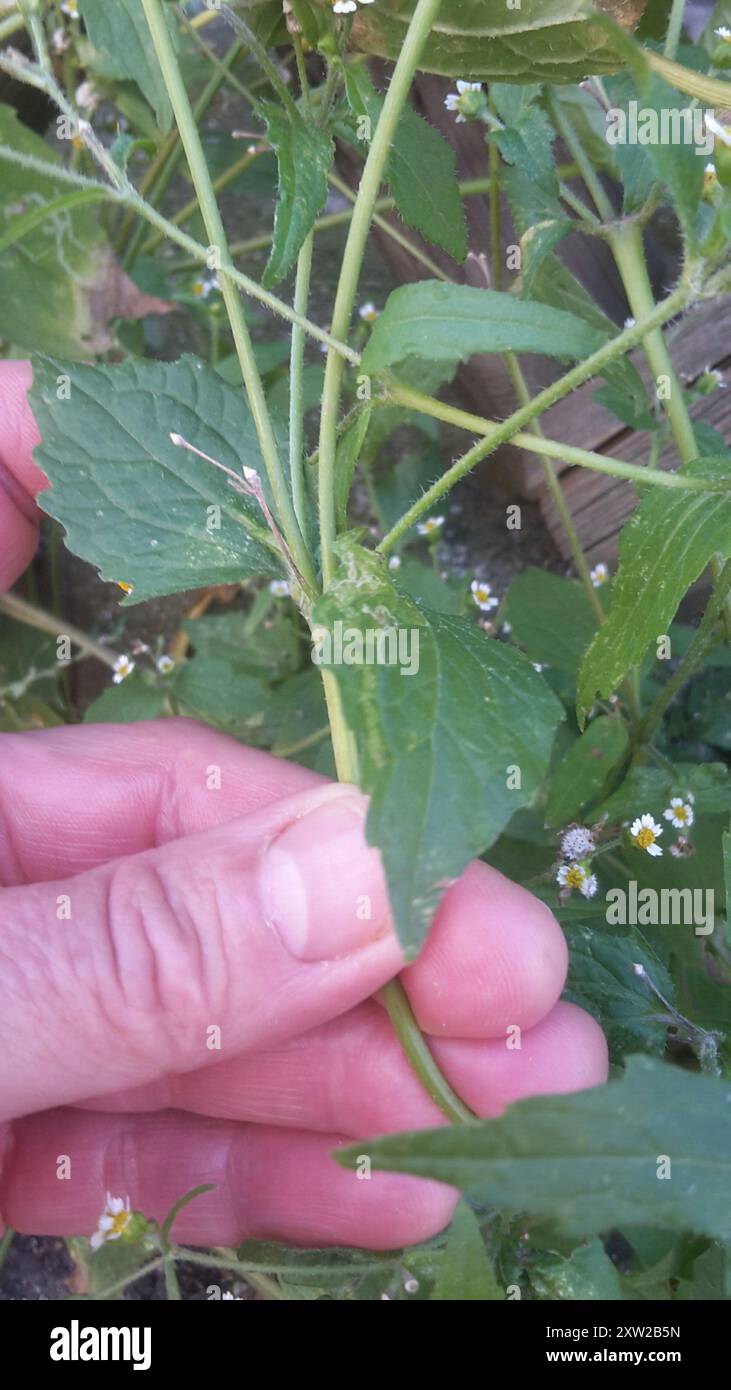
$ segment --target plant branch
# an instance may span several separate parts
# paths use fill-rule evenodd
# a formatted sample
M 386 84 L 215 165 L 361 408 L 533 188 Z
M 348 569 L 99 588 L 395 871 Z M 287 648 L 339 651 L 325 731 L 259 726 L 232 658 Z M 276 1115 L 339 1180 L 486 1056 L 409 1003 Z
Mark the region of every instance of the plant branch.
M 347 338 L 368 234 L 386 162 L 420 54 L 432 25 L 439 11 L 441 0 L 418 0 L 384 100 L 361 178 L 342 261 L 332 318 L 333 336 Z M 334 569 L 333 547 L 336 531 L 334 476 L 337 426 L 344 364 L 339 355 L 330 350 L 327 358 L 321 410 L 319 473 L 319 496 L 321 555 L 324 584 L 329 582 Z
M 94 657 L 113 670 L 120 653 L 102 645 L 76 627 L 13 594 L 6 593 L 0 596 L 0 611 L 9 617 L 55 637 L 66 637 L 87 656 Z

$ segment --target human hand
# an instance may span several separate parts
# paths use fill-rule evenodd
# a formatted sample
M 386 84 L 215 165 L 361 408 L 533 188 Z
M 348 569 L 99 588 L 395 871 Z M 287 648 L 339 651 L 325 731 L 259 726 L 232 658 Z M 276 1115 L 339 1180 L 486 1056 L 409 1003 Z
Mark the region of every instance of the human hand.
M 236 1244 L 244 1235 L 385 1249 L 425 1239 L 449 1221 L 456 1194 L 439 1184 L 379 1172 L 362 1182 L 332 1162 L 333 1147 L 368 1135 L 443 1122 L 402 1054 L 384 1010 L 370 997 L 401 968 L 378 855 L 363 840 L 365 797 L 187 721 L 169 720 L 126 726 L 102 725 L 3 735 L 0 763 L 0 1048 L 5 1064 L 0 1090 L 0 1213 L 15 1230 L 69 1235 L 92 1231 L 108 1191 L 130 1196 L 132 1206 L 160 1220 L 176 1199 L 201 1182 L 217 1185 L 179 1215 L 175 1238 L 191 1244 Z M 425 950 L 401 977 L 439 1064 L 469 1106 L 486 1116 L 522 1095 L 582 1088 L 606 1079 L 606 1046 L 598 1025 L 578 1008 L 559 1002 L 567 953 L 559 926 L 543 904 L 483 863 L 475 863 L 445 894 Z M 0 455 L 26 489 L 26 500 L 0 495 L 0 551 L 6 584 L 29 558 L 34 540 L 30 495 L 41 477 L 28 456 L 34 430 L 22 395 L 28 377 L 2 363 L 0 393 L 11 394 L 10 424 Z M 516 1024 L 523 1030 L 521 1050 L 506 1048 L 506 1030 Z M 58 1178 L 60 1156 L 70 1156 L 70 1179 Z

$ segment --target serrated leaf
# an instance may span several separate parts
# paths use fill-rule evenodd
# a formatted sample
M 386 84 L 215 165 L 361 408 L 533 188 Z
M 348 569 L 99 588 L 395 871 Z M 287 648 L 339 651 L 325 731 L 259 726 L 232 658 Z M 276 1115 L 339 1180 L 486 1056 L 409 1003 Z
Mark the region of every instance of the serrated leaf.
M 714 553 L 731 554 L 731 491 L 698 493 L 653 488 L 642 500 L 620 536 L 620 565 L 614 582 L 609 616 L 596 634 L 582 664 L 578 682 L 577 709 L 582 720 L 588 713 L 597 694 L 605 698 L 612 694 L 629 670 L 640 663 L 650 643 L 666 633 L 686 591 L 704 570 Z M 695 474 L 722 475 L 729 470 L 728 459 L 695 460 L 688 471 Z
M 335 480 L 334 484 L 336 517 L 339 529 L 345 529 L 347 514 L 347 505 L 353 479 L 369 427 L 372 406 L 368 404 L 351 422 L 346 428 L 337 443 L 335 465 Z
M 464 360 L 477 353 L 490 353 L 511 350 L 552 356 L 563 360 L 578 359 L 589 355 L 601 345 L 603 338 L 589 325 L 566 311 L 516 297 L 509 293 L 435 281 L 422 281 L 403 286 L 392 292 L 376 322 L 362 358 L 363 371 L 376 372 L 413 355 L 432 360 Z
M 624 1297 L 619 1273 L 607 1255 L 601 1240 L 597 1238 L 588 1244 L 580 1246 L 566 1259 L 556 1259 L 531 1267 L 530 1274 L 531 1285 L 540 1299 L 554 1301 L 621 1301 Z
M 387 160 L 385 178 L 403 221 L 420 232 L 428 240 L 440 246 L 458 262 L 464 261 L 467 251 L 467 237 L 464 211 L 458 185 L 455 153 L 439 132 L 408 105 L 402 112 Z M 367 115 L 374 130 L 384 101 L 376 91 L 363 64 L 357 62 L 346 67 L 346 91 L 351 109 L 356 116 Z
M 486 849 L 518 808 L 531 802 L 546 769 L 555 729 L 563 714 L 561 706 L 522 654 L 486 636 L 469 621 L 422 609 L 394 586 L 384 558 L 361 548 L 346 534 L 337 544 L 339 563 L 334 582 L 315 606 L 314 621 L 319 630 L 314 656 L 338 681 L 346 719 L 358 746 L 361 785 L 371 798 L 366 835 L 381 850 L 396 929 L 407 957 L 413 957 L 422 945 L 446 882 L 461 873 L 471 859 Z M 337 634 L 355 633 L 353 650 L 357 664 L 345 664 L 337 648 Z M 520 767 L 520 786 L 510 789 L 509 767 Z M 384 643 L 382 660 L 374 660 L 378 634 Z M 371 656 L 362 642 L 371 633 Z
M 546 805 L 546 821 L 549 826 L 556 827 L 566 825 L 581 813 L 582 809 L 600 797 L 611 775 L 620 766 L 629 748 L 629 737 L 625 723 L 618 715 L 602 716 L 593 720 L 554 770 Z
M 257 538 L 260 521 L 251 499 L 231 489 L 223 472 L 172 443 L 169 433 L 176 432 L 239 475 L 242 465 L 261 468 L 256 432 L 242 394 L 194 358 L 186 357 L 175 363 L 130 360 L 121 366 L 87 366 L 37 357 L 30 399 L 42 440 L 34 455 L 53 485 L 41 497 L 42 508 L 64 525 L 69 548 L 98 567 L 104 578 L 133 585 L 132 602 L 206 585 L 233 583 L 251 575 L 279 575 L 281 567 L 265 543 Z M 208 508 L 220 507 L 220 528 L 207 525 L 219 516 Z M 56 382 L 70 382 L 69 399 Z
M 675 999 L 675 987 L 672 979 L 659 957 L 635 928 L 620 936 L 605 930 L 591 930 L 583 925 L 573 926 L 564 923 L 570 949 L 570 964 L 565 997 L 583 1007 L 602 1024 L 613 1059 L 621 1060 L 630 1049 L 639 1047 L 662 1056 L 666 1047 L 668 1025 L 674 1021 L 669 1011 L 662 1006 L 648 984 L 634 969 L 635 964 L 642 966 L 656 987 L 672 1005 Z
M 622 63 L 621 53 L 612 37 L 588 17 L 584 0 L 523 0 L 519 7 L 507 7 L 503 0 L 444 0 L 437 21 L 428 37 L 419 64 L 422 70 L 455 77 L 495 79 L 517 83 L 534 81 L 578 82 L 588 74 L 616 70 Z M 395 60 L 400 54 L 417 0 L 383 0 L 378 4 L 358 9 L 354 16 L 352 35 L 357 46 L 365 52 Z M 618 21 L 628 26 L 636 22 L 644 7 L 644 0 L 604 0 L 603 8 L 610 11 Z
M 731 784 L 727 767 L 721 763 L 704 763 L 698 765 L 678 762 L 675 767 L 661 768 L 644 765 L 633 766 L 618 789 L 596 809 L 596 814 L 612 820 L 629 818 L 637 814 L 639 808 L 657 813 L 667 806 L 671 796 L 692 793 L 695 798 L 695 814 L 722 814 L 731 808 Z
M 173 116 L 172 109 L 140 0 L 79 0 L 79 9 L 92 44 L 102 53 L 106 73 L 114 77 L 133 79 L 155 112 L 158 124 L 164 133 L 171 128 Z M 177 30 L 170 8 L 163 6 L 164 12 L 173 41 L 177 43 Z
M 437 1301 L 491 1301 L 504 1299 L 504 1291 L 498 1283 L 490 1263 L 476 1216 L 466 1202 L 462 1201 L 457 1206 L 448 1234 L 446 1247 L 439 1264 L 436 1284 L 432 1298 Z
M 585 1092 L 520 1101 L 498 1119 L 378 1139 L 365 1146 L 375 1169 L 409 1173 L 453 1184 L 475 1199 L 509 1212 L 526 1211 L 559 1222 L 567 1233 L 579 1235 L 635 1224 L 696 1232 L 723 1239 L 731 1237 L 731 1088 L 729 1081 L 689 1072 L 643 1056 L 632 1056 L 623 1078 Z M 365 1149 L 361 1140 L 358 1145 L 335 1152 L 336 1161 L 351 1169 Z M 658 1180 L 658 1157 L 671 1159 L 671 1180 Z
M 333 141 L 329 134 L 291 112 L 267 101 L 259 101 L 256 110 L 266 123 L 268 140 L 276 152 L 278 167 L 278 193 L 275 214 L 273 242 L 262 280 L 264 286 L 271 287 L 283 278 L 295 263 L 300 249 L 326 202 L 328 186 L 327 178 L 334 155 Z

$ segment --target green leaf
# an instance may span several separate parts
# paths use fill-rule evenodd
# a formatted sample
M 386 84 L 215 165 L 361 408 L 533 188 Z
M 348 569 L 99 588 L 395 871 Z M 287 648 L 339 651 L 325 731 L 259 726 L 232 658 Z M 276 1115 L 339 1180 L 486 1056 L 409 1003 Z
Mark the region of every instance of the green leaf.
M 86 204 L 79 205 L 77 192 L 69 195 L 69 187 L 54 176 L 60 161 L 43 139 L 23 125 L 9 106 L 0 105 L 0 142 L 18 152 L 46 162 L 49 176 L 8 162 L 2 163 L 2 196 L 0 210 L 0 284 L 3 337 L 22 348 L 34 351 L 40 342 L 47 351 L 79 359 L 109 346 L 109 339 L 101 333 L 92 313 L 91 294 L 104 274 L 107 252 L 95 211 Z M 25 227 L 22 237 L 15 238 L 19 224 Z
M 598 807 L 596 813 L 611 820 L 628 819 L 643 809 L 659 814 L 668 804 L 671 796 L 692 792 L 695 798 L 695 814 L 722 814 L 731 809 L 731 783 L 727 766 L 721 763 L 690 764 L 677 762 L 674 768 L 660 768 L 641 765 L 632 767 L 618 789 Z
M 597 1238 L 588 1244 L 579 1246 L 567 1260 L 557 1259 L 533 1266 L 530 1271 L 531 1285 L 540 1299 L 555 1301 L 621 1301 L 624 1296 L 618 1271 L 607 1255 L 601 1241 Z
M 248 742 L 254 743 L 257 729 L 263 720 L 268 698 L 268 692 L 263 682 L 250 675 L 247 662 L 233 660 L 227 655 L 212 657 L 196 657 L 184 664 L 173 684 L 175 698 L 190 712 L 221 729 L 246 738 Z
M 467 1202 L 461 1201 L 458 1205 L 448 1234 L 447 1245 L 439 1265 L 439 1271 L 433 1296 L 435 1301 L 488 1301 L 504 1299 L 504 1292 L 498 1283 L 489 1261 L 477 1219 Z
M 386 165 L 385 178 L 403 221 L 420 232 L 428 240 L 440 246 L 457 261 L 463 261 L 467 253 L 467 237 L 464 211 L 458 185 L 455 153 L 439 132 L 408 105 L 401 114 Z M 384 101 L 373 86 L 365 66 L 358 63 L 348 65 L 345 74 L 348 100 L 355 117 L 367 115 L 374 130 Z
M 558 186 L 553 157 L 552 146 L 556 136 L 547 114 L 539 107 L 531 103 L 539 88 L 515 87 L 494 82 L 489 91 L 500 119 L 505 123 L 503 129 L 493 133 L 490 138 L 495 140 L 505 161 L 511 165 L 518 165 L 527 177 L 551 194 L 557 194 Z M 517 90 L 522 94 L 517 99 L 514 94 Z
M 346 428 L 337 443 L 335 466 L 335 505 L 338 528 L 345 529 L 347 516 L 347 506 L 352 482 L 370 424 L 371 406 L 369 403 L 351 422 Z
M 261 468 L 255 428 L 242 394 L 192 357 L 173 363 L 131 360 L 120 366 L 85 366 L 36 357 L 30 400 L 43 440 L 34 454 L 53 485 L 41 498 L 43 509 L 65 526 L 69 548 L 98 567 L 103 578 L 133 584 L 132 602 L 206 585 L 236 582 L 249 575 L 276 575 L 282 568 L 262 539 L 260 518 L 251 499 L 231 489 L 223 472 L 170 441 L 171 432 L 180 433 L 191 443 L 239 475 L 243 465 Z M 69 399 L 65 398 L 64 384 L 70 382 Z M 207 524 L 220 520 L 220 529 Z
M 262 279 L 264 286 L 271 287 L 284 277 L 296 261 L 299 251 L 326 202 L 328 186 L 327 178 L 334 155 L 334 146 L 329 134 L 271 102 L 261 101 L 257 104 L 257 114 L 266 122 L 268 139 L 277 156 L 279 180 L 272 247 Z
M 596 801 L 602 794 L 612 773 L 619 767 L 629 749 L 629 738 L 626 725 L 618 715 L 602 716 L 593 720 L 554 770 L 546 806 L 546 822 L 551 827 L 564 826 L 580 814 L 584 807 Z
M 376 321 L 362 359 L 363 371 L 375 372 L 413 355 L 432 360 L 464 360 L 477 353 L 503 352 L 509 350 L 553 356 L 565 360 L 587 357 L 601 345 L 603 338 L 591 327 L 564 310 L 517 298 L 513 294 L 436 281 L 422 281 L 401 287 L 391 293 L 384 309 Z
M 645 495 L 619 537 L 620 565 L 614 582 L 609 616 L 596 634 L 582 664 L 578 682 L 577 709 L 582 721 L 592 706 L 597 693 L 605 698 L 612 694 L 629 670 L 640 663 L 650 643 L 666 633 L 685 592 L 703 571 L 714 553 L 731 554 L 731 492 L 693 493 L 655 488 Z M 687 470 L 695 474 L 728 474 L 728 459 L 698 459 Z
M 103 722 L 124 723 L 158 718 L 165 712 L 166 696 L 165 691 L 146 682 L 135 672 L 118 685 L 111 685 L 96 699 L 89 705 L 84 714 L 84 722 L 91 723 Z
M 723 1239 L 731 1237 L 731 1084 L 726 1080 L 689 1072 L 643 1056 L 632 1056 L 621 1079 L 584 1092 L 525 1100 L 513 1105 L 498 1119 L 383 1138 L 366 1145 L 374 1168 L 414 1174 L 455 1185 L 475 1199 L 515 1213 L 526 1210 L 561 1224 L 566 1233 L 580 1235 L 635 1224 L 698 1232 Z M 362 1141 L 333 1155 L 343 1167 L 354 1167 L 365 1146 Z M 663 1155 L 671 1159 L 671 1178 L 658 1178 L 658 1159 Z
M 346 534 L 337 544 L 339 565 L 334 582 L 315 606 L 314 621 L 319 630 L 313 659 L 330 668 L 339 685 L 345 716 L 358 745 L 361 784 L 371 797 L 367 828 L 368 840 L 381 849 L 396 928 L 407 957 L 413 958 L 424 940 L 446 882 L 461 873 L 468 862 L 487 848 L 517 809 L 531 801 L 546 770 L 555 728 L 562 716 L 561 706 L 522 654 L 486 636 L 469 621 L 422 609 L 393 585 L 385 559 L 360 547 Z M 337 648 L 337 631 L 350 646 L 356 663 Z M 514 788 L 510 768 L 520 768 L 520 786 Z M 374 644 L 379 634 L 384 644 L 380 662 Z M 370 661 L 363 637 L 371 633 Z
M 133 79 L 155 112 L 159 126 L 165 133 L 171 128 L 173 116 L 172 109 L 140 0 L 116 0 L 111 4 L 106 0 L 79 0 L 79 8 L 92 44 L 101 52 L 105 72 L 110 76 Z M 177 43 L 177 29 L 169 7 L 163 7 L 173 41 Z
M 564 923 L 570 949 L 570 964 L 565 997 L 584 1008 L 600 1022 L 606 1034 L 612 1058 L 619 1061 L 634 1047 L 663 1056 L 666 1047 L 668 1025 L 674 1020 L 633 967 L 641 965 L 657 988 L 672 1005 L 675 1000 L 675 986 L 665 966 L 635 927 L 623 936 Z
M 493 79 L 519 83 L 534 81 L 579 82 L 588 74 L 617 70 L 623 59 L 614 38 L 591 20 L 583 0 L 522 0 L 520 7 L 507 7 L 503 0 L 444 0 L 437 21 L 428 37 L 419 64 L 422 70 L 455 77 Z M 377 4 L 358 9 L 353 19 L 352 38 L 359 49 L 394 61 L 400 54 L 417 0 L 384 0 Z M 619 0 L 606 4 L 602 7 L 611 9 L 619 20 L 627 10 Z
M 503 617 L 512 625 L 512 640 L 524 648 L 531 660 L 554 667 L 575 675 L 596 629 L 596 621 L 585 592 L 577 581 L 569 580 L 529 566 L 512 582 L 503 605 Z

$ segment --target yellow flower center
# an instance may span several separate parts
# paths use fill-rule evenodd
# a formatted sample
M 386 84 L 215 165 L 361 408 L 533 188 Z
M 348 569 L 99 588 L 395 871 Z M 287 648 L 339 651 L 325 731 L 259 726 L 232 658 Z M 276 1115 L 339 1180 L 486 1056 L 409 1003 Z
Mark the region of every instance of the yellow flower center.
M 131 1212 L 123 1210 L 112 1216 L 112 1226 L 110 1232 L 110 1236 L 121 1236 L 126 1229 L 131 1219 Z
M 572 888 L 580 889 L 583 885 L 585 876 L 584 871 L 580 866 L 571 866 L 566 875 L 566 885 Z
M 681 805 L 673 808 L 676 819 L 686 823 L 688 817 L 687 813 L 687 809 L 685 805 Z
M 643 827 L 634 838 L 635 844 L 640 848 L 645 849 L 650 845 L 654 843 L 656 838 L 654 831 L 647 827 Z

